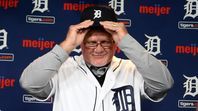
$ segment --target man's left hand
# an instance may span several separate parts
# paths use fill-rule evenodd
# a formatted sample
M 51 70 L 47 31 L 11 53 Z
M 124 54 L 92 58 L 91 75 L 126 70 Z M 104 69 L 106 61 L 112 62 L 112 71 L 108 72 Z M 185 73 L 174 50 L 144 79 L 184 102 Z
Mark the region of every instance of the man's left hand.
M 112 34 L 112 36 L 114 40 L 118 45 L 119 43 L 122 39 L 124 36 L 128 34 L 128 32 L 124 24 L 124 23 L 119 22 L 105 21 L 101 21 L 100 23 L 106 30 L 107 31 Z

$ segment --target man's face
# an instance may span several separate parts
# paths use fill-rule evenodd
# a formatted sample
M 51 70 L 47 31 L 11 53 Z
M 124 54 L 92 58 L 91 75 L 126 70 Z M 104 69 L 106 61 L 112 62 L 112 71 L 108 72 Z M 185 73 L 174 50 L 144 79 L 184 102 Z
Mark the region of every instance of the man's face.
M 114 55 L 116 47 L 115 43 L 113 41 L 112 37 L 108 34 L 104 32 L 93 32 L 89 37 L 85 38 L 83 43 L 81 44 L 82 52 L 85 62 L 92 65 L 100 67 L 101 66 L 103 66 L 110 62 L 111 62 L 112 58 Z

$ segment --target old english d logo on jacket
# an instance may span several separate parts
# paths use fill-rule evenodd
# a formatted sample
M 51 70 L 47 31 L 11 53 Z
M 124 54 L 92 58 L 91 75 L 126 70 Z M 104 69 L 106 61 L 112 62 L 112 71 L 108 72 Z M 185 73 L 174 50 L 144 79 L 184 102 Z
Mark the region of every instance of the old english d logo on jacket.
M 112 99 L 114 106 L 115 104 L 116 110 L 117 111 L 136 111 L 135 108 L 134 94 L 133 87 L 131 85 L 127 85 L 125 86 L 113 89 L 111 90 L 114 91 L 114 95 Z

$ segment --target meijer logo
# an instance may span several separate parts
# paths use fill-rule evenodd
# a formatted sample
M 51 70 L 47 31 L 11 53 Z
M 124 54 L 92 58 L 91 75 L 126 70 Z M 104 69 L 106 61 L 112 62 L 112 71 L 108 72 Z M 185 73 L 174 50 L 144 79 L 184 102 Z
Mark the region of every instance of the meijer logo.
M 14 87 L 15 83 L 15 79 L 8 78 L 2 77 L 0 75 L 0 90 L 5 88 Z
M 165 6 L 161 6 L 158 4 L 153 5 L 155 6 L 150 6 L 140 5 L 139 9 L 139 13 L 144 14 L 156 15 L 157 16 L 164 15 L 168 15 L 170 13 L 171 7 Z
M 94 6 L 96 4 L 91 4 L 85 3 L 87 4 L 83 3 L 64 3 L 64 10 L 66 10 L 73 11 L 71 10 L 76 11 L 82 11 L 86 8 L 90 6 Z
M 0 9 L 1 7 L 6 10 L 9 8 L 16 8 L 18 6 L 19 2 L 19 0 L 0 0 Z
M 197 44 L 191 44 L 190 46 L 178 45 L 176 47 L 176 53 L 179 54 L 190 54 L 194 56 L 196 56 L 198 52 L 198 46 L 195 45 Z
M 22 47 L 29 48 L 37 48 L 42 51 L 42 50 L 46 49 L 50 49 L 54 47 L 55 43 L 54 41 L 48 41 L 41 39 L 37 40 L 23 40 L 22 43 Z

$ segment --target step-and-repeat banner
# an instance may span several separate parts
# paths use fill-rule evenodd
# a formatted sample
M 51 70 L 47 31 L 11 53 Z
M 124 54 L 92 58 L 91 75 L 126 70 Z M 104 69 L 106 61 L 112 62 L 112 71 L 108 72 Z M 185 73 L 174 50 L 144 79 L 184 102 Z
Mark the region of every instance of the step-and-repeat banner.
M 44 102 L 38 101 L 22 89 L 19 84 L 19 79 L 24 68 L 35 59 L 51 50 L 55 44 L 59 44 L 65 37 L 68 27 L 72 24 L 76 24 L 79 22 L 80 12 L 85 8 L 97 4 L 105 4 L 111 6 L 115 11 L 118 16 L 120 22 L 123 22 L 126 26 L 129 32 L 138 42 L 144 46 L 147 51 L 163 62 L 169 69 L 175 81 L 174 87 L 169 92 L 165 99 L 161 103 L 156 103 L 145 100 L 142 101 L 142 111 L 198 111 L 198 0 L 0 0 L 0 111 L 51 111 L 53 103 L 53 97 Z M 124 57 L 123 53 L 121 51 L 117 51 L 115 56 Z M 78 54 L 81 49 L 75 49 L 72 54 Z

